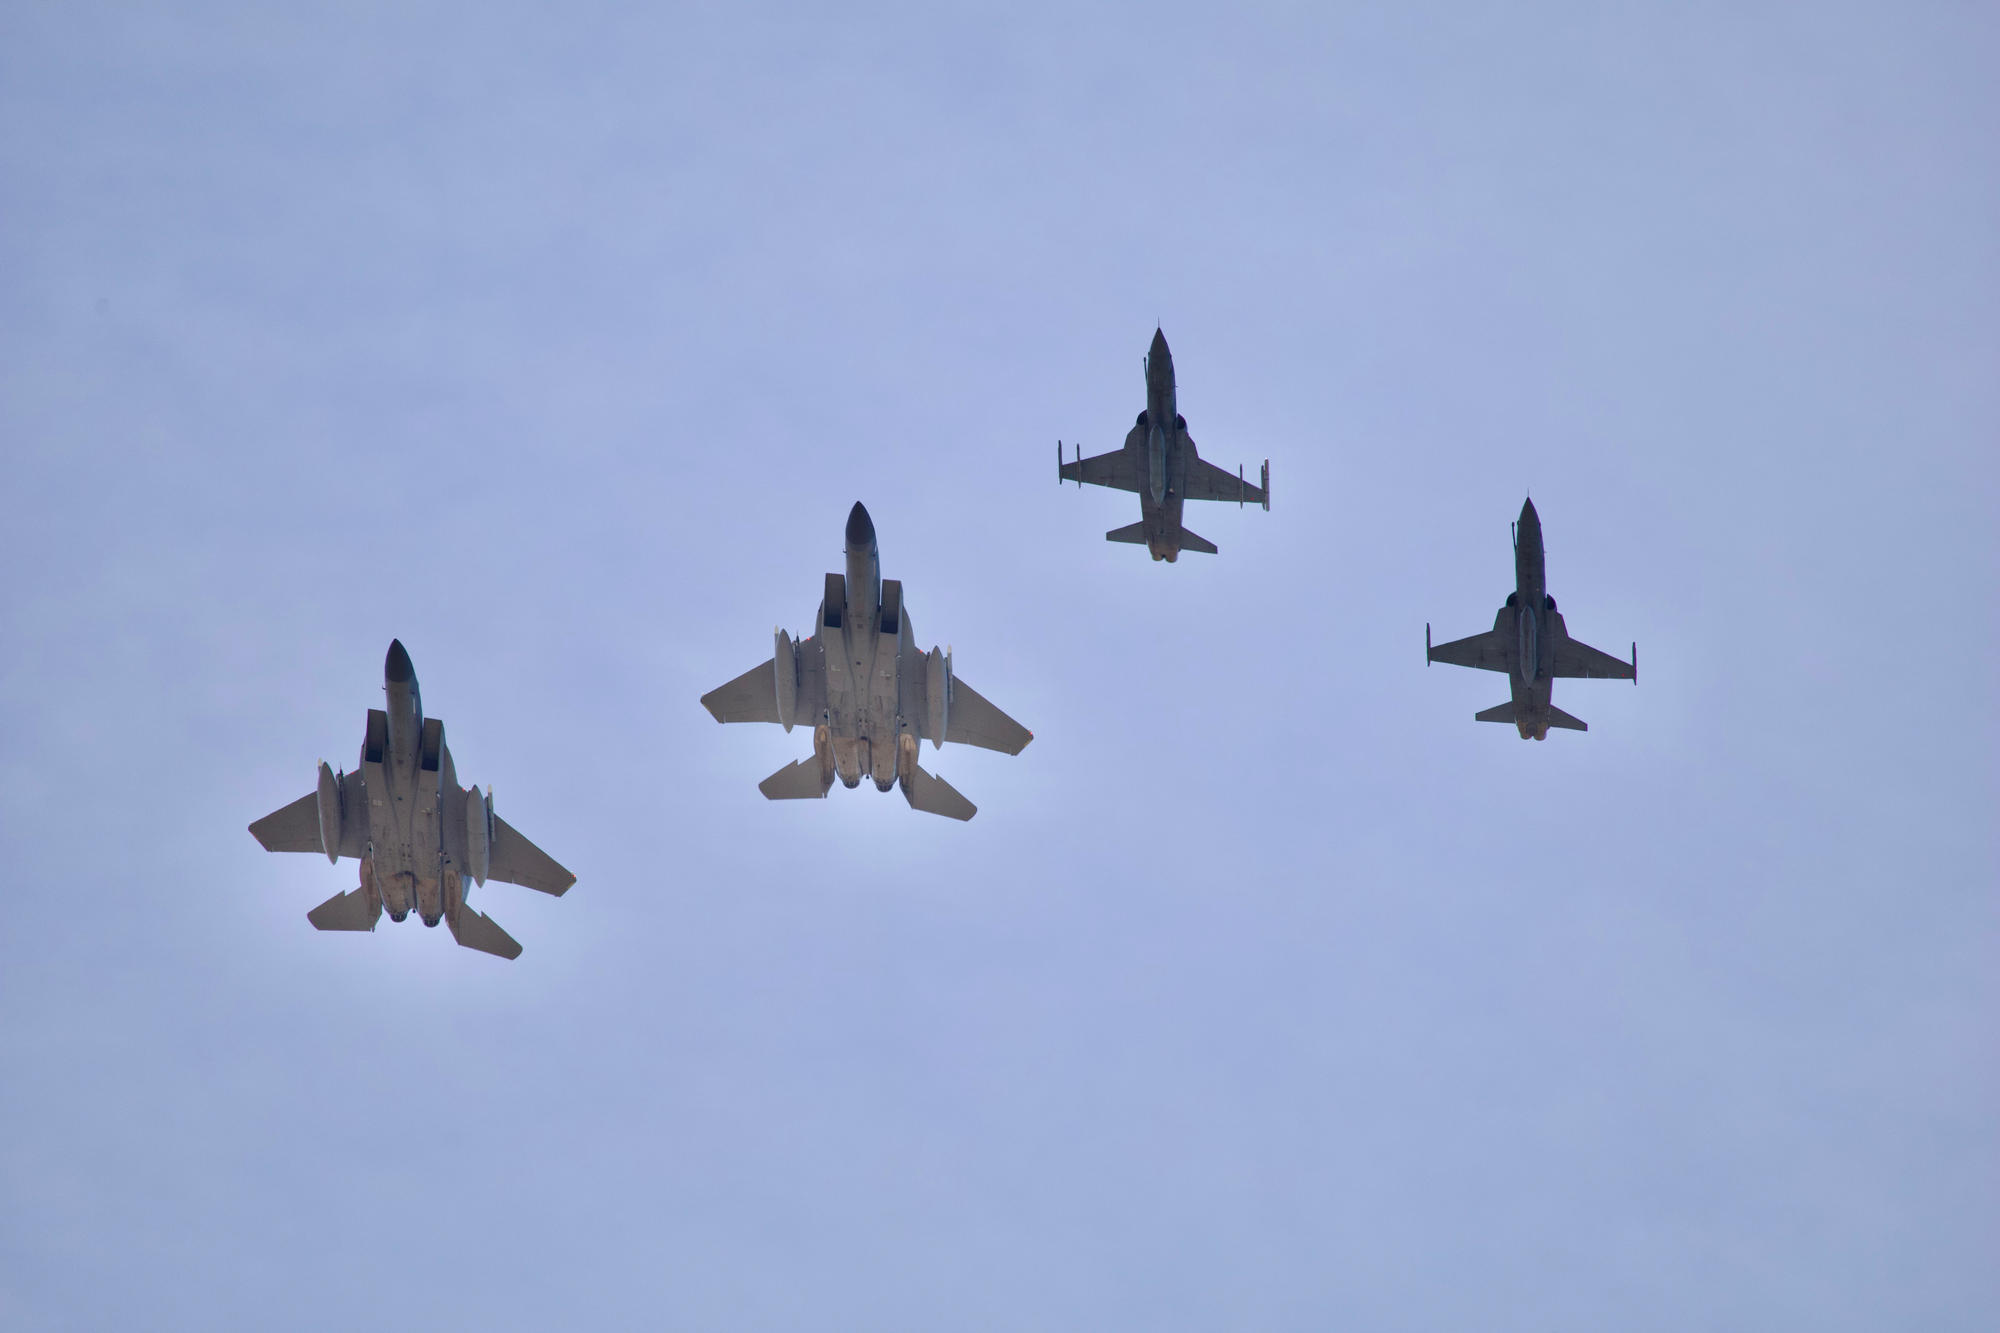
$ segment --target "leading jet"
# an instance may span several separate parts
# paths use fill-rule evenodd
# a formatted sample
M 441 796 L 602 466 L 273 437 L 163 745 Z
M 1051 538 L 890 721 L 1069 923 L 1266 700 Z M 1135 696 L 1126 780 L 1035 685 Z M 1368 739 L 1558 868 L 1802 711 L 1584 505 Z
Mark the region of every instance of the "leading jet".
M 468 884 L 500 879 L 560 897 L 576 878 L 495 814 L 490 790 L 460 789 L 440 719 L 424 717 L 411 658 L 399 640 L 390 644 L 384 670 L 387 709 L 368 709 L 358 770 L 348 775 L 320 762 L 317 790 L 251 824 L 249 831 L 268 852 L 323 852 L 332 863 L 344 856 L 359 860 L 360 887 L 332 897 L 306 914 L 313 927 L 323 931 L 372 931 L 385 907 L 398 923 L 415 909 L 428 927 L 444 921 L 459 945 L 510 960 L 523 950 L 495 921 L 467 905 Z
M 1433 646 L 1427 624 L 1427 661 L 1508 673 L 1511 700 L 1475 714 L 1475 720 L 1515 724 L 1521 739 L 1545 740 L 1550 727 L 1588 731 L 1586 723 L 1552 706 L 1552 679 L 1560 677 L 1636 679 L 1636 643 L 1629 663 L 1571 638 L 1553 597 L 1548 596 L 1541 522 L 1530 498 L 1513 529 L 1517 586 L 1498 613 L 1492 631 Z
M 795 643 L 782 628 L 775 631 L 774 657 L 700 699 L 718 723 L 761 722 L 813 727 L 813 756 L 787 765 L 758 785 L 770 800 L 825 798 L 836 776 L 851 790 L 868 776 L 883 793 L 899 783 L 910 807 L 961 821 L 972 818 L 977 808 L 944 780 L 918 767 L 919 742 L 928 738 L 937 749 L 947 740 L 1018 755 L 1033 735 L 954 675 L 949 651 L 917 651 L 899 580 L 882 580 L 875 526 L 859 501 L 848 516 L 845 533 L 845 572 L 827 572 L 815 632 Z
M 1071 481 L 1136 492 L 1141 502 L 1141 522 L 1105 533 L 1108 541 L 1146 545 L 1155 561 L 1174 562 L 1183 550 L 1217 554 L 1217 546 L 1182 526 L 1183 504 L 1187 500 L 1254 502 L 1269 510 L 1269 464 L 1265 459 L 1258 485 L 1248 484 L 1240 470 L 1235 477 L 1200 459 L 1177 406 L 1177 394 L 1172 357 L 1163 333 L 1157 328 L 1144 364 L 1147 402 L 1120 450 L 1087 458 L 1062 459 L 1063 442 L 1058 441 L 1059 482 Z

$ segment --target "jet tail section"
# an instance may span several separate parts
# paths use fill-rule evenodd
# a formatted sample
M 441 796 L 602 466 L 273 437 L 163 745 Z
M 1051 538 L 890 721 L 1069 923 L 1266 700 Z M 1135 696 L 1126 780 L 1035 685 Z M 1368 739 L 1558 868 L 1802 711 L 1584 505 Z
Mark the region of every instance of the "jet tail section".
M 962 821 L 970 820 L 976 812 L 976 807 L 946 781 L 913 765 L 902 777 L 901 785 L 908 804 L 914 809 Z
M 1105 533 L 1108 541 L 1150 546 L 1150 541 L 1143 521 Z M 1215 544 L 1183 527 L 1179 536 L 1178 550 L 1212 554 L 1219 553 Z
M 372 900 L 365 888 L 357 888 L 348 892 L 336 895 L 308 912 L 308 920 L 317 929 L 323 931 L 373 931 L 383 909 L 379 900 Z
M 831 786 L 831 777 L 823 772 L 819 758 L 816 756 L 807 760 L 796 761 L 772 774 L 759 784 L 759 789 L 768 799 L 775 800 L 824 798 Z
M 1475 714 L 1475 720 L 1489 722 L 1511 724 L 1515 722 L 1515 712 L 1512 700 Z
M 1587 723 L 1550 705 L 1548 709 L 1550 727 L 1587 731 Z
M 458 945 L 510 960 L 517 958 L 522 953 L 522 946 L 489 917 L 466 906 L 461 906 L 456 915 L 447 913 L 447 925 Z

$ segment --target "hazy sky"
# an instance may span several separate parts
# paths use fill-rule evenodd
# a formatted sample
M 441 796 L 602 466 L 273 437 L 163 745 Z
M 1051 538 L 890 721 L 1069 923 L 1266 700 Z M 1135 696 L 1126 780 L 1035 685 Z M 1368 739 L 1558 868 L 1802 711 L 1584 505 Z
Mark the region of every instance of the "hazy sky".
M 1977 4 L 1132 7 L 13 5 L 0 9 L 0 494 L 5 500 L 0 687 L 0 1324 L 10 1328 L 1988 1329 L 2000 1304 L 1999 844 L 2000 433 L 2000 20 Z M 772 805 L 755 788 L 810 737 L 713 723 L 696 700 L 807 628 L 853 501 L 869 505 L 920 641 L 1038 736 L 1018 759 L 954 746 L 926 760 L 981 807 L 969 826 L 920 815 L 870 788 Z M 245 825 L 311 789 L 315 760 L 353 765 L 391 636 L 406 642 L 465 779 L 580 878 L 561 901 L 495 883 L 474 898 L 527 947 L 508 965 L 410 922 L 355 937 L 314 933 L 304 911 L 356 881 L 354 863 L 264 854 Z M 1190 432 L 1221 467 L 1272 461 L 1273 511 L 1191 505 L 1188 523 L 1222 550 L 1164 566 L 1101 535 L 1138 518 L 1132 496 L 1055 486 L 1054 441 L 1113 448 L 1143 404 L 1140 358 L 1157 321 L 1172 340 Z M 1422 664 L 1421 639 L 1482 631 L 1512 585 L 1507 524 L 1531 490 L 1546 525 L 1550 584 L 1578 638 L 1640 659 L 1640 683 L 1561 681 L 1554 701 L 1592 726 L 1533 744 L 1471 715 L 1507 697 L 1502 677 Z

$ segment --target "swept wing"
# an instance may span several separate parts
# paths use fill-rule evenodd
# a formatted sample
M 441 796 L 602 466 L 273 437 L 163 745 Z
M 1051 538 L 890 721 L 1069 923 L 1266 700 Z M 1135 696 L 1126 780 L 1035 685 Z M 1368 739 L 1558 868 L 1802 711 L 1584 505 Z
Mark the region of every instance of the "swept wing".
M 777 708 L 774 660 L 768 660 L 703 696 L 701 702 L 719 722 L 780 722 Z
M 767 661 L 701 697 L 701 702 L 720 723 L 757 722 L 784 724 L 777 707 L 775 658 Z M 797 690 L 793 722 L 810 722 L 826 708 L 826 685 L 817 636 L 809 636 L 795 644 Z
M 1137 493 L 1144 486 L 1132 449 L 1126 448 L 1079 460 L 1062 461 L 1059 442 L 1059 480 L 1098 485 Z M 1131 435 L 1143 437 L 1143 433 L 1135 429 Z
M 316 793 L 308 794 L 251 824 L 248 829 L 267 851 L 323 853 Z M 361 772 L 357 770 L 342 777 L 342 844 L 338 851 L 339 856 L 359 859 L 365 855 L 368 838 L 367 800 Z
M 1240 473 L 1231 473 L 1197 457 L 1183 481 L 1185 499 L 1268 505 L 1268 496 L 1265 490 L 1243 478 Z
M 950 743 L 967 744 L 1017 755 L 1033 738 L 1032 733 L 992 704 L 962 680 L 954 677 L 951 684 L 945 740 Z
M 560 897 L 575 881 L 576 877 L 508 824 L 496 814 L 493 819 L 493 833 L 487 878 L 516 884 Z M 467 947 L 483 948 L 476 944 Z
M 1556 645 L 1551 675 L 1559 677 L 1632 679 L 1636 677 L 1636 666 L 1579 641 L 1565 636 Z
M 1495 627 L 1490 631 L 1443 644 L 1426 646 L 1428 661 L 1505 673 L 1512 670 L 1512 626 L 1508 608 L 1503 607 L 1496 616 Z

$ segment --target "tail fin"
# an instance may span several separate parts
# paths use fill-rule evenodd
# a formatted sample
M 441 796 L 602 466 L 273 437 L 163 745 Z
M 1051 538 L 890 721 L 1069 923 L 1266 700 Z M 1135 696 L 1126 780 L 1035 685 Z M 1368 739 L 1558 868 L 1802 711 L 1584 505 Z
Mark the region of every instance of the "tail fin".
M 373 931 L 383 909 L 379 900 L 372 900 L 365 889 L 357 888 L 348 892 L 336 895 L 308 912 L 308 920 L 317 929 L 323 931 Z
M 1180 535 L 1179 549 L 1183 551 L 1191 551 L 1210 554 L 1218 554 L 1218 547 L 1190 530 L 1183 528 Z
M 1515 722 L 1514 704 L 1511 700 L 1475 714 L 1475 720 L 1481 721 L 1511 724 Z
M 944 780 L 913 765 L 902 778 L 902 788 L 907 801 L 913 809 L 963 821 L 972 819 L 977 808 Z
M 517 958 L 522 953 L 522 946 L 489 917 L 463 904 L 456 914 L 447 914 L 447 924 L 458 945 L 510 960 Z
M 1587 731 L 1588 727 L 1586 723 L 1550 705 L 1548 709 L 1550 727 Z
M 1107 532 L 1106 541 L 1145 545 L 1149 544 L 1145 531 L 1144 521 Z
M 769 799 L 774 800 L 824 798 L 831 786 L 831 778 L 822 772 L 819 760 L 815 758 L 797 761 L 777 771 L 759 784 L 759 790 Z

